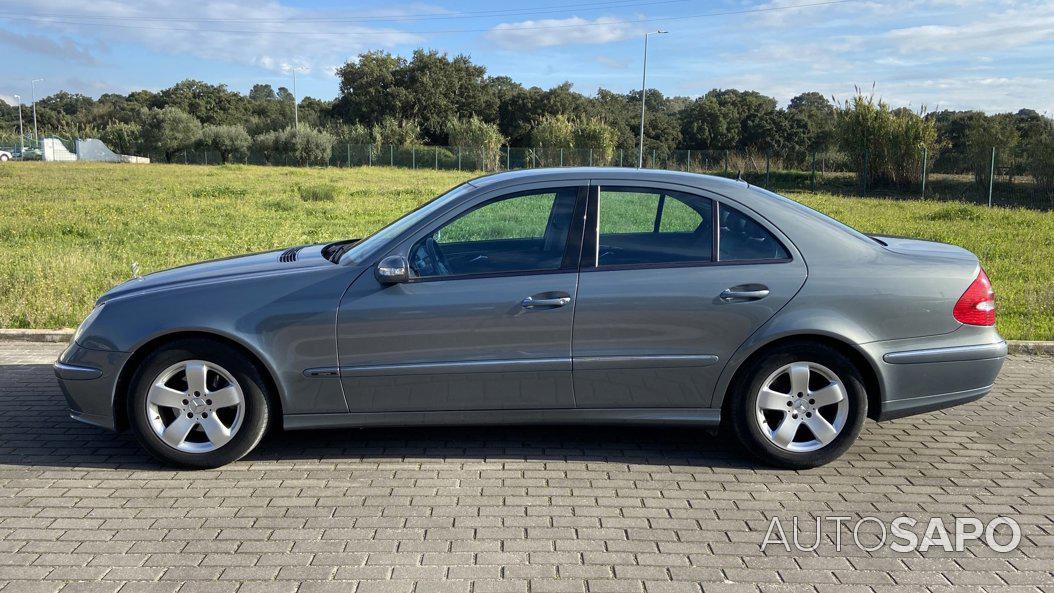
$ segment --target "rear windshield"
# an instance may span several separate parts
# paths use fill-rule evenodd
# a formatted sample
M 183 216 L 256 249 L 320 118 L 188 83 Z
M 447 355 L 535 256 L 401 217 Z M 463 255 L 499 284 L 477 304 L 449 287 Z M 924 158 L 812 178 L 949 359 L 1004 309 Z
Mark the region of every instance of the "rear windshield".
M 886 245 L 884 242 L 877 238 L 867 235 L 840 221 L 796 201 L 781 195 L 759 187 L 751 186 L 751 189 L 768 197 L 778 200 L 795 208 L 801 211 L 806 212 L 849 234 L 866 241 L 879 243 L 881 245 Z

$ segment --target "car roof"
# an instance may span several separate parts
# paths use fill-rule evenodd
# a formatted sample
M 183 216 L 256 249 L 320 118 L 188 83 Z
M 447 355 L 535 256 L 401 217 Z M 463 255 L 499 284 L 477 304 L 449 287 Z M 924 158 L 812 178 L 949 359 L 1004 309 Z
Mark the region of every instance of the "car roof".
M 515 170 L 495 173 L 472 179 L 468 183 L 479 188 L 535 182 L 571 180 L 586 180 L 599 178 L 642 182 L 646 181 L 676 183 L 719 192 L 723 190 L 728 191 L 741 190 L 750 187 L 745 181 L 710 175 L 655 169 L 641 169 L 622 167 L 559 167 Z

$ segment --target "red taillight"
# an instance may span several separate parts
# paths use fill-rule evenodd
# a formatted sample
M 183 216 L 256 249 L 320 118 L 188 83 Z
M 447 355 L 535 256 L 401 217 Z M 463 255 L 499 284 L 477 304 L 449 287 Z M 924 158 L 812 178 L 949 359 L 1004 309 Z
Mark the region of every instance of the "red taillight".
M 991 326 L 995 324 L 996 316 L 994 292 L 990 280 L 982 268 L 977 276 L 960 298 L 953 309 L 953 315 L 956 320 L 964 324 L 983 326 Z

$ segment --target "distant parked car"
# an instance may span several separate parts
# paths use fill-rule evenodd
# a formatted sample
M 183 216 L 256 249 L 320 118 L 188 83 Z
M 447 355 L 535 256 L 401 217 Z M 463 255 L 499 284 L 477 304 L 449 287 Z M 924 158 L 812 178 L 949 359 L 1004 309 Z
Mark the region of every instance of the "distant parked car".
M 5 150 L 0 150 L 0 162 L 5 162 L 13 159 L 14 155 L 10 152 Z
M 724 421 L 747 449 L 768 463 L 797 469 L 827 463 L 849 448 L 867 417 L 883 420 L 968 402 L 988 394 L 1007 354 L 996 328 L 993 290 L 975 255 L 953 245 L 900 238 L 866 236 L 806 207 L 741 181 L 675 172 L 596 168 L 504 172 L 466 182 L 363 240 L 311 245 L 191 265 L 128 280 L 102 296 L 54 367 L 74 418 L 110 429 L 130 428 L 148 451 L 167 462 L 210 468 L 239 459 L 255 447 L 272 424 L 290 429 L 378 426 L 552 423 L 650 424 L 713 427 Z

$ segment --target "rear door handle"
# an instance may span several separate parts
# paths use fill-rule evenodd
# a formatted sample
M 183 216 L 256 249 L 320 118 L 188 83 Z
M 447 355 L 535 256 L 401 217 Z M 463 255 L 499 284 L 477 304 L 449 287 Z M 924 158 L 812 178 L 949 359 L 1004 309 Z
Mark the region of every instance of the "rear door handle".
M 565 306 L 570 303 L 571 299 L 569 296 L 565 296 L 546 298 L 535 298 L 531 296 L 528 296 L 521 301 L 521 306 L 526 309 L 543 308 L 553 308 Z
M 768 288 L 760 285 L 756 285 L 749 287 L 734 287 L 726 289 L 720 293 L 719 298 L 724 301 L 728 302 L 760 300 L 768 296 L 770 292 Z

